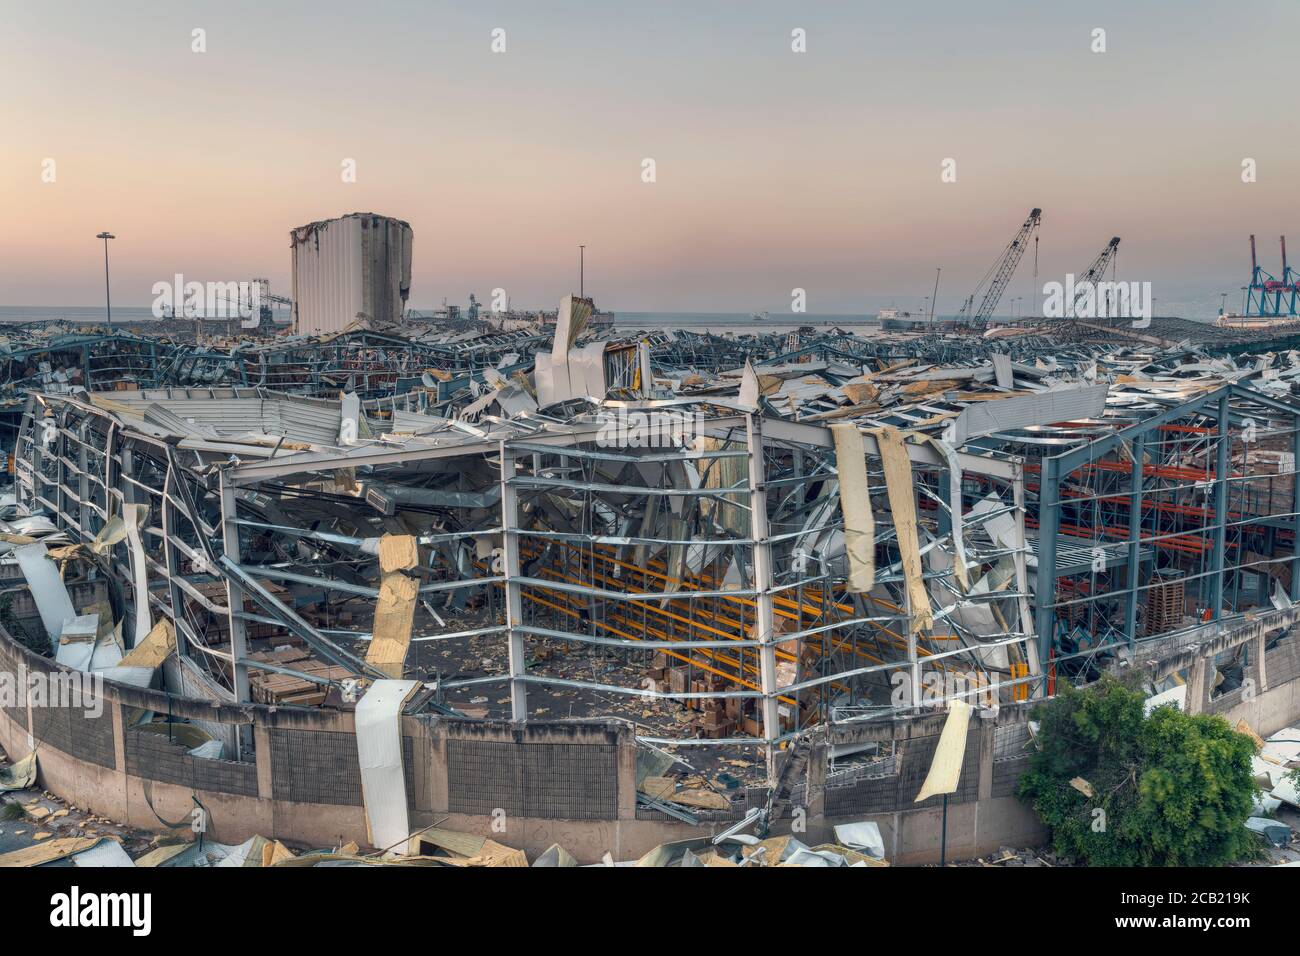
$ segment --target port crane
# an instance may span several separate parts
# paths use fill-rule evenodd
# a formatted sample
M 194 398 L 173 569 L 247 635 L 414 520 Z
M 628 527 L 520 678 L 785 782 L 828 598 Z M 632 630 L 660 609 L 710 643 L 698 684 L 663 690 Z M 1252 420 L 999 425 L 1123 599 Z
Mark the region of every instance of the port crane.
M 273 320 L 273 307 L 278 306 L 292 310 L 294 300 L 270 292 L 270 280 L 265 278 L 256 278 L 248 281 L 248 297 L 244 296 L 244 289 L 240 290 L 238 301 L 234 302 L 222 296 L 217 297 L 216 302 L 236 310 L 241 314 L 247 311 L 251 313 L 256 304 L 259 309 L 259 320 L 269 325 Z
M 284 325 L 288 322 L 277 322 L 274 311 L 275 305 L 292 310 L 294 300 L 270 292 L 270 280 L 265 278 L 254 278 L 248 282 L 247 299 L 241 286 L 237 302 L 222 296 L 215 297 L 215 304 L 223 306 L 230 311 L 224 320 L 227 325 L 227 334 L 234 336 L 237 321 L 241 328 L 266 332 L 273 331 L 277 325 Z M 196 322 L 196 343 L 202 344 L 204 318 L 201 314 L 193 316 Z M 258 313 L 255 317 L 251 314 L 256 304 Z M 248 319 L 241 318 L 245 312 L 251 313 Z M 173 309 L 172 319 L 176 317 Z
M 1112 237 L 1107 245 L 1097 256 L 1087 270 L 1076 278 L 1076 291 L 1074 299 L 1067 314 L 1071 317 L 1075 317 L 1077 308 L 1089 289 L 1096 291 L 1097 284 L 1103 280 L 1106 271 L 1116 259 L 1118 246 L 1121 241 L 1120 237 Z
M 1245 316 L 1274 317 L 1296 317 L 1300 285 L 1300 278 L 1288 263 L 1285 236 L 1280 237 L 1282 264 L 1282 279 L 1277 279 L 1258 264 L 1256 250 L 1255 235 L 1250 235 L 1252 272 L 1247 298 Z
M 969 322 L 982 328 L 986 325 L 1024 254 L 1031 237 L 1035 236 L 1041 222 L 1041 209 L 1034 208 L 1010 242 L 967 299 L 957 317 L 957 324 Z M 985 287 L 985 283 L 989 283 L 976 310 L 972 311 L 975 299 Z

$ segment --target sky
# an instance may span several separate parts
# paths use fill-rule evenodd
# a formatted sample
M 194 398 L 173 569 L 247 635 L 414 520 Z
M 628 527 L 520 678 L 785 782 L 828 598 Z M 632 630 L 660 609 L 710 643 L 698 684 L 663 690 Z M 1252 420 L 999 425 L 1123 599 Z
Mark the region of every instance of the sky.
M 704 0 L 645 2 L 192 2 L 0 3 L 0 305 L 89 306 L 103 303 L 103 248 L 95 233 L 112 230 L 111 277 L 115 304 L 148 306 L 158 280 L 230 281 L 268 275 L 275 293 L 290 294 L 290 228 L 359 210 L 405 218 L 414 228 L 413 307 L 486 298 L 501 287 L 516 308 L 551 307 L 578 284 L 578 244 L 586 244 L 586 291 L 611 311 L 788 311 L 793 289 L 804 289 L 809 313 L 873 311 L 890 303 L 918 309 L 942 267 L 938 312 L 955 312 L 1034 206 L 1044 209 L 1040 235 L 1005 295 L 1041 302 L 1043 284 L 1084 270 L 1113 234 L 1121 237 L 1117 278 L 1150 282 L 1160 314 L 1212 315 L 1226 290 L 1230 309 L 1250 275 L 1248 235 L 1257 233 L 1264 267 L 1279 274 L 1278 235 L 1300 227 L 1300 124 L 1290 118 L 1300 6 L 1295 0 L 1065 3 L 939 0 L 922 3 Z M 944 160 L 955 160 L 956 182 L 942 182 Z M 1242 182 L 1246 159 L 1254 160 L 1255 182 Z

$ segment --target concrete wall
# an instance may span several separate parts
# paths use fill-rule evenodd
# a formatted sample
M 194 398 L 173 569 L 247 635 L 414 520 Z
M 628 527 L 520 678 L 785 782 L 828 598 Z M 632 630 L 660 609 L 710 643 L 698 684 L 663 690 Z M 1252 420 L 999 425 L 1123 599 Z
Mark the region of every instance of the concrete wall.
M 946 716 L 944 712 L 832 728 L 823 746 L 874 741 L 891 745 L 895 759 L 884 762 L 884 773 L 865 770 L 827 776 L 825 759 L 810 758 L 807 792 L 813 794 L 809 818 L 825 822 L 809 827 L 810 837 L 830 840 L 834 824 L 871 818 L 880 826 L 888 859 L 899 864 L 934 862 L 939 856 L 942 828 L 942 797 L 932 797 L 918 804 L 914 801 L 928 772 Z M 948 798 L 947 851 L 950 860 L 992 853 L 1003 845 L 1026 846 L 1044 842 L 1047 832 L 1032 810 L 1015 798 L 1015 785 L 1028 760 L 1028 705 L 1017 705 L 976 712 L 968 732 L 966 750 L 957 791 Z
M 368 845 L 352 713 L 327 709 L 224 704 L 107 684 L 101 716 L 89 716 L 75 708 L 0 704 L 0 745 L 14 758 L 37 748 L 41 786 L 82 807 L 130 825 L 152 830 L 188 829 L 196 800 L 209 814 L 209 839 L 235 843 L 257 834 L 323 847 L 352 840 Z M 413 827 L 435 824 L 481 834 L 534 855 L 558 842 L 583 862 L 636 858 L 660 843 L 716 832 L 764 800 L 760 792 L 746 794 L 727 811 L 707 812 L 699 829 L 635 806 L 636 745 L 629 725 L 613 721 L 514 724 L 411 716 L 401 719 L 408 809 Z M 927 772 L 945 716 L 939 713 L 825 728 L 810 740 L 807 762 L 773 831 L 787 833 L 796 817 L 807 822 L 799 837 L 810 844 L 831 840 L 834 824 L 871 819 L 880 825 L 890 861 L 903 864 L 935 861 L 939 853 L 941 800 L 913 801 Z M 1013 794 L 1028 757 L 1027 705 L 1016 705 L 979 714 L 972 722 L 959 789 L 949 800 L 948 853 L 952 859 L 994 852 L 1001 845 L 1032 845 L 1046 838 L 1040 822 Z M 1255 674 L 1262 691 L 1243 701 L 1237 692 L 1205 703 L 1234 721 L 1242 715 L 1263 734 L 1300 719 L 1300 642 L 1293 636 L 1270 650 Z M 233 727 L 244 726 L 254 742 L 254 754 L 246 761 L 196 759 L 168 737 L 135 726 L 144 710 Z M 873 768 L 830 774 L 827 755 L 832 744 L 867 741 L 885 743 L 894 757 Z M 58 671 L 57 665 L 26 650 L 0 629 L 0 670 L 25 687 L 27 674 Z
M 368 840 L 352 713 L 325 709 L 222 704 L 106 683 L 99 716 L 88 717 L 81 707 L 38 706 L 32 699 L 0 707 L 0 746 L 15 758 L 37 749 L 40 785 L 75 804 L 130 825 L 152 830 L 188 829 L 196 801 L 209 812 L 209 839 L 237 843 L 257 833 L 317 846 Z M 402 726 L 408 809 L 414 826 L 444 823 L 538 853 L 557 841 L 585 860 L 599 860 L 603 854 L 638 855 L 678 833 L 658 822 L 638 820 L 635 813 L 635 747 L 627 724 L 600 721 L 526 725 L 404 716 Z M 136 725 L 145 712 L 247 729 L 255 750 L 247 761 L 193 758 L 180 743 Z M 26 650 L 0 630 L 0 673 L 13 675 L 13 686 L 26 687 L 28 675 L 62 671 L 48 660 Z M 504 830 L 493 831 L 493 810 L 504 810 Z
M 1168 647 L 1157 641 L 1143 649 L 1144 670 L 1157 680 L 1173 674 L 1183 674 L 1187 683 L 1186 706 L 1189 713 L 1220 713 L 1233 724 L 1244 718 L 1256 732 L 1265 737 L 1300 720 L 1300 606 L 1251 615 L 1230 630 L 1221 631 L 1216 623 L 1174 637 Z M 1214 695 L 1215 660 L 1221 656 L 1237 656 L 1244 651 L 1247 664 L 1241 686 L 1222 694 Z
M 1251 662 L 1246 675 L 1252 683 L 1211 698 L 1210 680 L 1211 668 L 1208 663 L 1204 665 L 1205 679 L 1200 681 L 1200 712 L 1221 714 L 1234 725 L 1243 718 L 1259 735 L 1268 736 L 1277 731 L 1300 722 L 1300 636 L 1293 633 L 1272 647 L 1261 653 L 1263 641 L 1259 639 L 1251 649 Z

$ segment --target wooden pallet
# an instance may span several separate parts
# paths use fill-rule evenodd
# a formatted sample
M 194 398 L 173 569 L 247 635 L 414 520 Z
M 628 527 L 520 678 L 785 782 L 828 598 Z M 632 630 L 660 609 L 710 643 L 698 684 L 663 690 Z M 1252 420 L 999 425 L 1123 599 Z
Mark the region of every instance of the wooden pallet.
M 270 704 L 318 705 L 324 701 L 328 687 L 312 681 L 290 675 L 249 668 L 250 693 L 254 701 Z M 319 678 L 339 682 L 351 673 L 344 668 L 327 664 L 310 656 L 308 652 L 299 648 L 288 648 L 280 650 L 255 652 L 248 655 L 249 659 L 295 670 Z
M 1173 630 L 1181 626 L 1185 611 L 1185 587 L 1182 578 L 1168 580 L 1161 580 L 1157 583 L 1153 582 L 1147 593 L 1145 628 L 1145 635 L 1150 636 Z

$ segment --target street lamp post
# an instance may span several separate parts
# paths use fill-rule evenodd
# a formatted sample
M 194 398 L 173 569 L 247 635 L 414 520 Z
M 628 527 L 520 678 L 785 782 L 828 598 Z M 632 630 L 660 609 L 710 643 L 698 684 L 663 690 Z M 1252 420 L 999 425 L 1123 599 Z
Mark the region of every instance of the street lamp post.
M 932 329 L 934 322 L 934 311 L 937 305 L 937 292 L 941 270 L 941 267 L 936 267 L 936 276 L 933 291 L 929 301 L 929 309 L 928 324 Z
M 580 298 L 585 298 L 585 286 L 584 282 L 585 274 L 585 245 L 580 245 Z
M 109 264 L 108 241 L 116 237 L 108 231 L 103 231 L 95 237 L 104 240 L 105 272 L 106 306 L 107 325 L 111 327 L 111 297 L 109 281 Z

